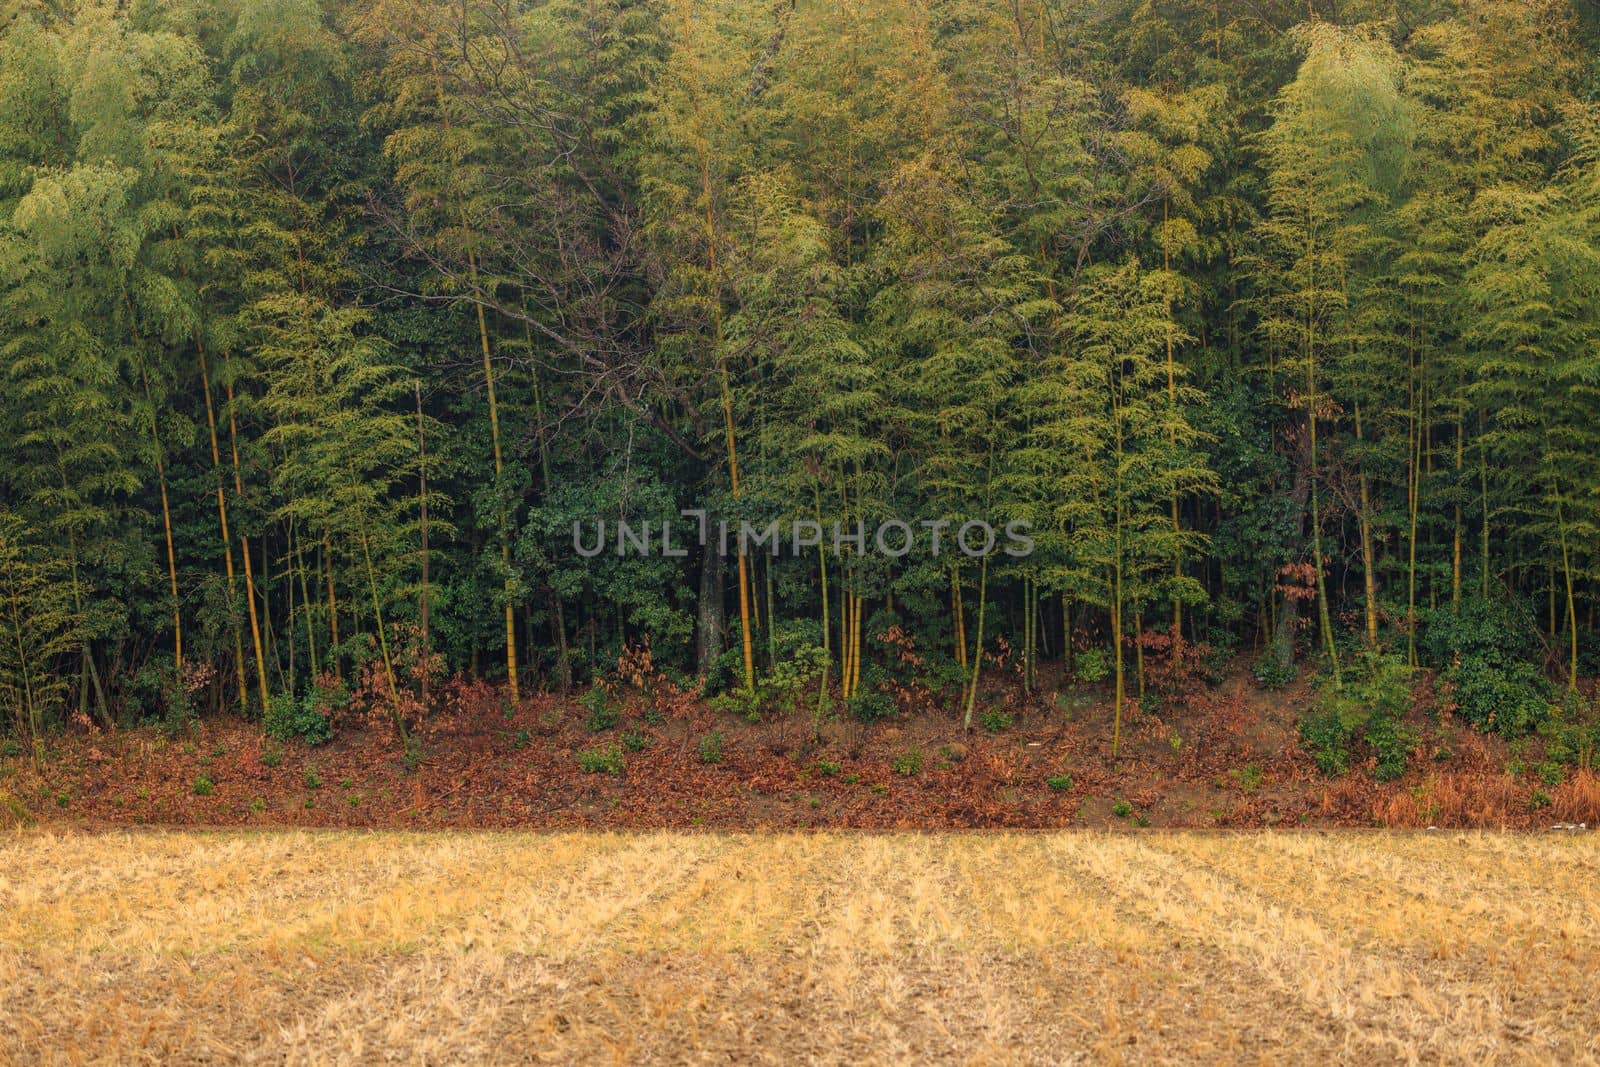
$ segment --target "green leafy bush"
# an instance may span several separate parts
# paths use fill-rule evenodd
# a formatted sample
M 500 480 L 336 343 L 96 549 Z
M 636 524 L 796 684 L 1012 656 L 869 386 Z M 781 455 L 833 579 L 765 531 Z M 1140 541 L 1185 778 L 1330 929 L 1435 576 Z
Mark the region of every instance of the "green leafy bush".
M 1530 662 L 1536 654 L 1538 642 L 1532 607 L 1526 601 L 1507 597 L 1488 599 L 1477 596 L 1466 596 L 1457 609 L 1446 604 L 1422 614 L 1419 627 L 1419 650 L 1426 665 L 1442 669 L 1449 668 L 1459 660 L 1478 660 L 1501 666 L 1518 662 Z
M 1054 791 L 1061 792 L 1071 791 L 1074 781 L 1071 774 L 1063 773 L 1046 779 L 1046 783 L 1047 787 Z
M 1268 690 L 1281 690 L 1295 680 L 1296 672 L 1292 664 L 1285 663 L 1277 653 L 1269 651 L 1257 660 L 1253 673 L 1257 683 L 1262 688 Z
M 814 687 L 828 661 L 828 655 L 820 645 L 798 637 L 791 627 L 779 627 L 779 643 L 782 656 L 758 682 L 761 707 L 771 708 L 781 715 L 791 715 L 804 694 Z
M 1342 691 L 1325 690 L 1299 726 L 1302 740 L 1323 774 L 1335 776 L 1348 772 L 1355 744 L 1365 742 L 1374 756 L 1374 776 L 1381 781 L 1391 781 L 1404 773 L 1408 757 L 1419 741 L 1418 732 L 1403 722 L 1411 703 L 1411 670 L 1402 660 L 1376 652 L 1362 653 L 1349 668 Z
M 1113 814 L 1120 818 L 1126 818 L 1133 813 L 1133 806 L 1126 800 L 1117 800 L 1112 807 Z
M 923 765 L 923 755 L 917 751 L 907 751 L 895 757 L 892 764 L 892 769 L 895 774 L 906 777 L 912 777 L 920 773 Z
M 1299 728 L 1302 741 L 1323 774 L 1331 777 L 1342 775 L 1348 771 L 1351 757 L 1351 748 L 1359 726 L 1359 709 L 1343 705 L 1336 708 L 1326 707 L 1313 711 L 1302 717 Z
M 619 720 L 620 710 L 618 703 L 609 691 L 603 685 L 594 685 L 579 698 L 579 703 L 586 710 L 585 727 L 589 733 L 598 733 L 613 728 Z
M 629 752 L 637 753 L 642 751 L 650 745 L 651 739 L 649 735 L 637 730 L 633 730 L 624 734 L 622 740 L 623 747 Z
M 880 687 L 883 679 L 880 671 L 870 665 L 863 668 L 860 689 L 847 701 L 847 708 L 850 715 L 858 721 L 869 724 L 892 717 L 898 710 L 893 698 Z
M 198 796 L 209 796 L 214 792 L 215 788 L 213 780 L 209 777 L 203 774 L 197 777 L 193 785 L 193 793 Z
M 1368 719 L 1365 729 L 1365 739 L 1375 754 L 1374 777 L 1381 782 L 1393 781 L 1404 774 L 1408 757 L 1415 747 L 1418 739 L 1417 733 L 1395 717 L 1373 713 Z
M 723 759 L 723 736 L 720 730 L 715 729 L 702 736 L 698 745 L 699 757 L 704 764 L 720 764 Z
M 744 679 L 744 669 L 742 647 L 736 644 L 716 657 L 708 667 L 703 685 L 702 691 L 707 698 L 716 696 L 736 687 L 742 687 Z
M 1081 682 L 1093 684 L 1103 681 L 1110 675 L 1112 667 L 1110 654 L 1104 648 L 1094 647 L 1078 653 L 1075 658 L 1074 671 L 1076 678 Z
M 1547 759 L 1556 763 L 1592 771 L 1600 766 L 1600 723 L 1567 722 L 1553 719 L 1545 724 L 1541 731 L 1545 738 Z
M 273 739 L 282 742 L 297 739 L 313 746 L 329 742 L 333 736 L 333 728 L 328 716 L 320 709 L 318 701 L 310 696 L 296 698 L 292 693 L 280 693 L 271 697 L 267 705 L 264 721 L 265 732 Z
M 997 709 L 992 709 L 983 713 L 979 718 L 980 725 L 989 733 L 999 733 L 1008 729 L 1014 724 L 1011 716 Z
M 1467 597 L 1457 609 L 1445 605 L 1424 615 L 1419 646 L 1427 663 L 1441 669 L 1440 682 L 1460 718 L 1478 728 L 1509 739 L 1523 736 L 1539 728 L 1549 718 L 1549 684 L 1534 664 L 1539 641 L 1530 604 L 1520 599 Z
M 580 769 L 586 773 L 620 774 L 624 765 L 622 751 L 614 744 L 584 750 L 579 752 L 577 757 Z
M 1539 728 L 1549 716 L 1548 682 L 1531 664 L 1520 662 L 1497 663 L 1490 658 L 1463 658 L 1457 666 L 1443 673 L 1441 680 L 1452 698 L 1457 715 L 1477 728 L 1509 739 L 1523 736 Z

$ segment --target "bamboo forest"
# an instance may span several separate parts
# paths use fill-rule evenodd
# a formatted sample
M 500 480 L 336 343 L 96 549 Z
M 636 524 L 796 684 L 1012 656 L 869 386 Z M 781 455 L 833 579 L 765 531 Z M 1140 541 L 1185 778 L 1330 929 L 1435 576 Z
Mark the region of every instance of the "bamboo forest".
M 1600 12 L 1562 0 L 2 0 L 0 30 L 0 734 L 18 767 L 125 734 L 180 739 L 211 722 L 295 753 L 358 734 L 411 771 L 450 754 L 450 720 L 481 704 L 511 765 L 571 723 L 572 773 L 632 774 L 663 714 L 682 718 L 688 764 L 718 764 L 723 748 L 855 752 L 920 717 L 977 741 L 1069 720 L 1101 762 L 1183 760 L 1208 732 L 1171 725 L 1234 694 L 1235 725 L 1289 707 L 1282 747 L 1320 778 L 1389 782 L 1472 745 L 1513 753 L 1534 803 L 1594 759 L 1600 613 Z M 966 745 L 890 755 L 901 778 L 960 763 Z M 1001 536 L 967 552 L 969 525 L 1027 532 L 1025 553 Z

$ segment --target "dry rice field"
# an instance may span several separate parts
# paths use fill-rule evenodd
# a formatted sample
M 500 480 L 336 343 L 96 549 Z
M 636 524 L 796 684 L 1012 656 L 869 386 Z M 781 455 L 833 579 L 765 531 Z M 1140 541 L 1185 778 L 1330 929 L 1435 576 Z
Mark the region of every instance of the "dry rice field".
M 1600 1062 L 1600 837 L 1590 834 L 1010 834 L 868 835 L 244 833 L 27 833 L 0 836 L 0 1062 L 218 1063 L 1011 1062 Z

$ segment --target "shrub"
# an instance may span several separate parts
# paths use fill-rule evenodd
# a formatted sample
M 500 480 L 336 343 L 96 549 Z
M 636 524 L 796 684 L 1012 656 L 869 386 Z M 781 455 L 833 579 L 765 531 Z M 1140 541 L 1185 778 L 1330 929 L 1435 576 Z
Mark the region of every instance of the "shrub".
M 720 764 L 723 759 L 723 736 L 720 731 L 715 729 L 701 737 L 698 746 L 699 757 L 704 764 Z
M 1252 794 L 1258 790 L 1264 781 L 1264 773 L 1259 764 L 1252 763 L 1231 772 L 1242 793 Z
M 1351 745 L 1356 731 L 1356 722 L 1340 710 L 1322 710 L 1309 713 L 1300 721 L 1300 733 L 1302 741 L 1323 774 L 1329 776 L 1343 775 L 1349 767 Z
M 847 701 L 847 708 L 850 715 L 860 722 L 869 724 L 891 717 L 897 710 L 896 704 L 890 695 L 881 689 L 882 675 L 875 667 L 867 666 L 863 670 L 860 690 Z
M 623 747 L 629 752 L 635 753 L 643 751 L 651 742 L 650 736 L 640 731 L 634 730 L 624 734 L 622 740 Z
M 916 653 L 919 662 L 916 670 L 909 672 L 909 681 L 930 694 L 942 693 L 960 688 L 969 679 L 969 672 L 950 654 L 941 650 L 927 650 Z
M 1531 664 L 1520 662 L 1498 663 L 1488 657 L 1462 658 L 1458 666 L 1446 671 L 1442 677 L 1457 714 L 1477 728 L 1509 739 L 1523 736 L 1540 727 L 1549 716 L 1548 683 Z
M 197 777 L 193 785 L 193 793 L 198 796 L 209 796 L 214 792 L 215 788 L 213 780 L 209 777 L 203 774 Z
M 1375 753 L 1374 777 L 1381 782 L 1393 781 L 1403 775 L 1409 754 L 1413 751 L 1418 739 L 1417 734 L 1395 717 L 1374 714 L 1368 718 L 1364 737 Z
M 617 745 L 606 745 L 578 752 L 577 758 L 580 768 L 586 773 L 619 774 L 623 769 L 623 756 Z
M 1104 648 L 1095 647 L 1079 652 L 1075 658 L 1074 672 L 1077 679 L 1081 682 L 1094 684 L 1105 680 L 1111 672 L 1111 656 Z
M 819 760 L 816 765 L 816 769 L 819 774 L 824 777 L 835 777 L 840 774 L 842 767 L 841 763 L 835 761 L 823 760 Z
M 1532 660 L 1537 650 L 1538 639 L 1532 608 L 1526 601 L 1506 598 L 1487 599 L 1477 596 L 1466 596 L 1458 607 L 1444 605 L 1423 614 L 1419 627 L 1419 649 L 1427 666 L 1448 668 L 1458 661 L 1477 660 L 1500 666 Z
M 787 658 L 779 659 L 758 682 L 759 705 L 749 717 L 754 721 L 759 717 L 760 707 L 769 707 L 785 716 L 793 714 L 802 698 L 815 684 L 828 660 L 828 655 L 820 645 L 804 639 L 816 627 L 814 623 L 797 632 L 793 627 L 783 626 L 778 627 L 778 644 Z
M 916 751 L 907 751 L 895 757 L 892 764 L 892 769 L 895 774 L 906 777 L 912 777 L 919 773 L 923 765 L 923 757 L 921 753 Z
M 264 718 L 264 728 L 267 735 L 275 740 L 283 742 L 298 738 L 308 745 L 314 746 L 331 740 L 333 736 L 332 723 L 310 697 L 296 698 L 292 693 L 279 693 L 269 699 Z
M 1597 765 L 1596 753 L 1600 751 L 1600 724 L 1591 724 L 1550 720 L 1540 731 L 1545 736 L 1547 759 L 1558 764 L 1573 766 L 1582 770 L 1595 770 Z
M 306 767 L 303 778 L 304 784 L 307 789 L 314 790 L 318 789 L 322 786 L 322 781 L 318 772 L 315 767 Z
M 1375 758 L 1375 777 L 1381 781 L 1391 781 L 1404 773 L 1407 759 L 1419 740 L 1417 732 L 1402 721 L 1411 704 L 1410 669 L 1398 658 L 1367 651 L 1352 664 L 1344 688 L 1337 692 L 1324 692 L 1300 724 L 1301 737 L 1323 774 L 1338 776 L 1349 770 L 1353 746 L 1359 741 L 1368 744 Z
M 717 713 L 734 715 L 753 723 L 760 721 L 761 697 L 759 691 L 742 688 L 732 689 L 709 699 L 707 703 Z
M 1131 803 L 1126 800 L 1117 800 L 1113 806 L 1113 814 L 1120 818 L 1126 818 L 1132 814 L 1133 810 Z
M 997 709 L 991 709 L 980 716 L 980 724 L 988 733 L 999 733 L 1008 729 L 1014 724 L 1011 716 Z
M 1268 690 L 1281 690 L 1295 680 L 1296 672 L 1291 663 L 1287 663 L 1275 652 L 1269 651 L 1257 660 L 1253 673 L 1259 687 Z
M 736 644 L 717 656 L 708 667 L 702 688 L 703 694 L 708 698 L 722 693 L 744 683 L 742 648 Z
M 1070 791 L 1073 785 L 1073 778 L 1071 774 L 1064 773 L 1046 779 L 1046 783 L 1047 787 L 1054 791 L 1061 792 Z
M 585 726 L 589 733 L 598 733 L 612 728 L 618 722 L 619 712 L 617 704 L 610 693 L 601 685 L 594 685 L 579 698 L 579 702 L 586 712 Z
M 1549 717 L 1548 684 L 1533 663 L 1539 642 L 1530 604 L 1519 599 L 1468 597 L 1456 608 L 1445 605 L 1424 615 L 1419 645 L 1426 662 L 1441 669 L 1441 682 L 1457 715 L 1475 727 L 1514 739 L 1535 730 Z

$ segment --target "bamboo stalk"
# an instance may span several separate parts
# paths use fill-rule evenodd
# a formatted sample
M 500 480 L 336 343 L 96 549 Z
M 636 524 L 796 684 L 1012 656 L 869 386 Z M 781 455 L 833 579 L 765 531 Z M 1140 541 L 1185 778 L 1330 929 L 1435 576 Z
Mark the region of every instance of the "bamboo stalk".
M 241 711 L 247 707 L 248 690 L 241 628 L 237 612 L 237 581 L 233 556 L 233 545 L 230 535 L 217 427 L 206 353 L 202 336 L 197 332 L 195 338 L 202 378 L 210 446 L 216 480 L 215 488 L 228 585 L 230 612 L 235 648 L 235 662 Z
M 269 702 L 267 677 L 260 625 L 256 605 L 254 581 L 248 536 L 241 532 L 240 536 L 241 550 L 246 582 L 246 595 L 261 706 L 264 713 Z M 231 455 L 236 496 L 243 497 L 241 468 L 238 445 L 237 424 L 234 393 L 231 378 L 224 381 L 225 394 L 227 399 Z

